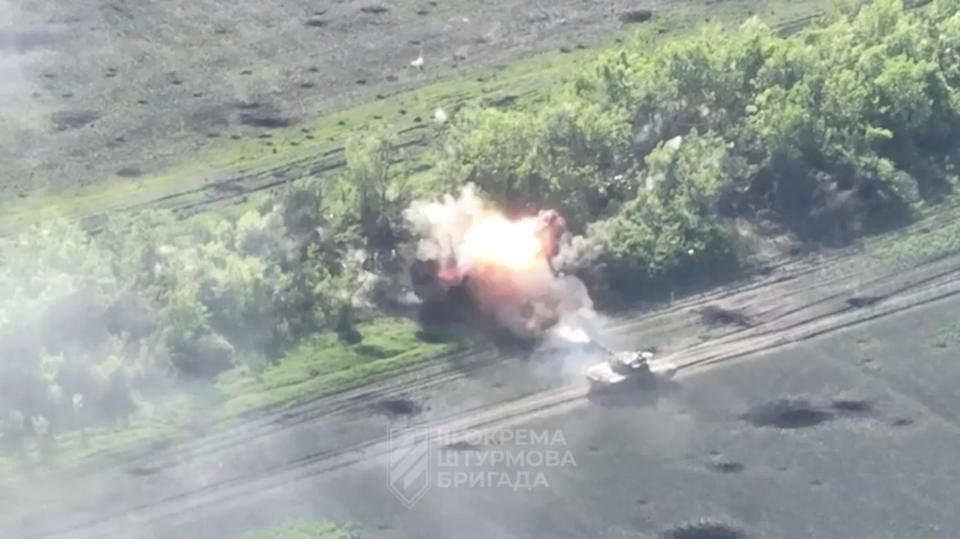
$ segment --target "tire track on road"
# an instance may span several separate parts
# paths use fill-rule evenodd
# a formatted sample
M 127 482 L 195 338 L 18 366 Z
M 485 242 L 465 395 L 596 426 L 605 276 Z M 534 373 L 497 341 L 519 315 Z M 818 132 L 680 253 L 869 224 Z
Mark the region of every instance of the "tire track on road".
M 845 294 L 836 292 L 828 293 L 829 300 L 819 297 L 805 307 L 754 327 L 754 331 L 740 331 L 694 346 L 670 352 L 662 359 L 685 357 L 684 361 L 677 361 L 682 377 L 746 356 L 802 342 L 960 294 L 960 255 L 916 266 L 912 272 L 882 267 L 867 282 L 884 297 L 871 307 L 853 308 L 841 299 Z M 246 503 L 273 490 L 320 474 L 384 456 L 386 439 L 381 437 L 345 448 L 308 455 L 259 472 L 234 477 L 198 488 L 169 495 L 154 501 L 118 509 L 115 514 L 96 519 L 77 519 L 58 530 L 87 534 L 107 533 L 113 523 L 129 514 L 136 514 L 148 520 L 173 518 L 184 511 Z M 516 398 L 507 402 L 469 411 L 439 420 L 447 433 L 494 427 L 510 422 L 521 421 L 582 400 L 588 394 L 584 383 Z M 833 286 L 842 287 L 843 282 L 835 282 Z

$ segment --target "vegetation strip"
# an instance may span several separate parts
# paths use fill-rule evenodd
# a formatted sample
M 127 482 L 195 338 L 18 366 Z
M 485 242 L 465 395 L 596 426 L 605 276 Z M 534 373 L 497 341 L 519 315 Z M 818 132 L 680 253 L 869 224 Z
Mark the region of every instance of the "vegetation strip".
M 469 181 L 509 213 L 522 214 L 546 205 L 562 210 L 576 236 L 562 251 L 561 267 L 586 279 L 600 296 L 636 295 L 669 281 L 692 280 L 728 267 L 732 273 L 776 234 L 810 242 L 847 242 L 948 196 L 954 187 L 960 87 L 960 19 L 955 2 L 938 0 L 927 12 L 907 13 L 893 0 L 880 0 L 857 12 L 786 38 L 754 18 L 733 33 L 716 26 L 664 43 L 649 33 L 610 53 L 533 107 L 510 110 L 479 106 L 464 107 L 445 124 L 434 168 L 419 170 L 396 152 L 404 145 L 394 133 L 378 132 L 351 141 L 344 150 L 345 169 L 335 178 L 297 183 L 243 213 L 207 213 L 182 222 L 163 210 L 106 218 L 95 237 L 65 219 L 48 221 L 2 242 L 0 353 L 20 360 L 0 363 L 2 443 L 25 462 L 54 458 L 58 444 L 71 440 L 97 451 L 90 435 L 108 425 L 146 416 L 151 430 L 166 431 L 197 407 L 197 400 L 173 401 L 174 389 L 188 379 L 228 414 L 332 390 L 439 357 L 472 344 L 461 339 L 428 342 L 409 321 L 383 313 L 403 311 L 405 271 L 415 240 L 402 215 L 410 201 L 427 193 L 454 192 Z

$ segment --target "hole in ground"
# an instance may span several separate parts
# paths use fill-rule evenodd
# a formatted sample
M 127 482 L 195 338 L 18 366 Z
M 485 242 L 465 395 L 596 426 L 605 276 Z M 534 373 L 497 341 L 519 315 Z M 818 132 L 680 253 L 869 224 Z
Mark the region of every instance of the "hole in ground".
M 465 440 L 461 440 L 456 442 L 445 445 L 444 448 L 449 450 L 458 451 L 475 451 L 480 449 L 479 445 Z
M 745 467 L 742 463 L 733 461 L 716 461 L 708 464 L 708 468 L 716 472 L 723 473 L 738 473 L 743 471 Z
M 390 398 L 382 400 L 376 403 L 376 407 L 389 415 L 400 416 L 409 416 L 417 414 L 422 410 L 422 405 L 407 398 L 396 397 L 398 398 Z
M 804 399 L 785 399 L 759 405 L 750 410 L 743 418 L 756 427 L 774 427 L 784 429 L 794 429 L 811 427 L 832 419 L 834 415 L 829 412 L 817 409 Z
M 867 413 L 873 410 L 871 403 L 865 400 L 855 399 L 835 399 L 830 406 L 834 409 L 842 412 L 853 413 Z
M 672 529 L 668 530 L 662 534 L 665 539 L 745 539 L 745 535 L 727 524 L 714 522 L 701 522 L 699 523 L 682 525 Z

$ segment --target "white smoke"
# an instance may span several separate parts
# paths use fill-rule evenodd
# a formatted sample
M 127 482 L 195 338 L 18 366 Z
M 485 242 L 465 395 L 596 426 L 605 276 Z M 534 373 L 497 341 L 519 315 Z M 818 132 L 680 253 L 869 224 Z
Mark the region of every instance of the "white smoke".
M 486 219 L 503 217 L 498 211 L 482 199 L 473 183 L 464 186 L 458 196 L 446 195 L 439 201 L 415 201 L 404 214 L 419 239 L 416 252 L 418 261 L 434 261 L 439 273 L 449 276 L 451 287 L 464 283 L 473 302 L 478 308 L 494 317 L 501 325 L 524 337 L 547 338 L 585 342 L 591 339 L 592 328 L 596 315 L 586 286 L 576 277 L 555 275 L 545 257 L 521 268 L 506 267 L 477 263 L 475 253 L 478 246 L 471 244 L 471 228 Z
M 476 187 L 472 184 L 467 184 L 462 190 L 460 196 L 456 198 L 448 194 L 440 201 L 414 201 L 404 214 L 411 226 L 411 231 L 421 239 L 417 245 L 417 259 L 422 260 L 437 260 L 443 264 L 455 259 L 458 248 L 462 245 L 470 227 L 487 215 L 488 211 L 485 202 L 476 194 Z

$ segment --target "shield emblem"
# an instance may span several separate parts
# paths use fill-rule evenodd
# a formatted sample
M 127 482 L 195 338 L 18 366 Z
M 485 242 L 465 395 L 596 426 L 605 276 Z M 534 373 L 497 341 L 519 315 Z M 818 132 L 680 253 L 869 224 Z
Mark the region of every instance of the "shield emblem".
M 424 427 L 406 427 L 404 428 L 392 428 L 390 432 L 390 462 L 388 472 L 388 485 L 393 494 L 408 507 L 412 507 L 425 493 L 431 485 L 430 474 L 430 461 L 429 430 Z

